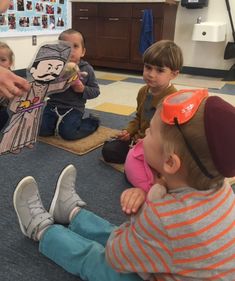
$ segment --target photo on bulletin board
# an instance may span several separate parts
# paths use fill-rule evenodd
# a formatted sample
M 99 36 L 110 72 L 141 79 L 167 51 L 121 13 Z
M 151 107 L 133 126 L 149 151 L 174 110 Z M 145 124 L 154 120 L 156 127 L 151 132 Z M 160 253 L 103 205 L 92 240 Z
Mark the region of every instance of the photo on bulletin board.
M 34 34 L 54 34 L 59 33 L 63 30 L 68 29 L 68 0 L 11 0 L 10 5 L 8 9 L 5 13 L 0 13 L 0 37 L 18 36 L 19 35 L 25 36 L 29 35 L 30 36 Z

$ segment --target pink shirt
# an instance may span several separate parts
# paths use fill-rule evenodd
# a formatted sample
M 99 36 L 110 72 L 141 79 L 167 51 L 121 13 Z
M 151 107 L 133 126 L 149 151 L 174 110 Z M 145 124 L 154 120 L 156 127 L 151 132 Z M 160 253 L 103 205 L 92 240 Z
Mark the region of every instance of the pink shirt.
M 153 184 L 154 184 L 154 177 L 153 173 L 151 169 L 145 160 L 143 146 L 143 140 L 139 140 L 135 146 L 129 150 L 124 166 L 125 173 L 128 180 L 134 187 L 138 187 L 143 189 L 144 191 L 148 192 Z

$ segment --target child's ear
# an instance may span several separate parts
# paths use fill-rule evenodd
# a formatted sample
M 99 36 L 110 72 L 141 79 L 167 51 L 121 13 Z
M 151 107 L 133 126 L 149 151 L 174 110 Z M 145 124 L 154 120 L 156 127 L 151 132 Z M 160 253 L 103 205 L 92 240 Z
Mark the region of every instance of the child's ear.
M 81 57 L 85 57 L 84 56 L 86 52 L 86 47 L 85 49 L 84 47 L 83 52 Z
M 174 174 L 180 169 L 181 165 L 181 161 L 179 157 L 175 153 L 171 153 L 173 154 L 168 155 L 164 163 L 164 171 L 169 174 Z
M 174 70 L 176 71 L 172 71 L 172 79 L 176 78 L 178 76 L 179 72 L 179 70 Z

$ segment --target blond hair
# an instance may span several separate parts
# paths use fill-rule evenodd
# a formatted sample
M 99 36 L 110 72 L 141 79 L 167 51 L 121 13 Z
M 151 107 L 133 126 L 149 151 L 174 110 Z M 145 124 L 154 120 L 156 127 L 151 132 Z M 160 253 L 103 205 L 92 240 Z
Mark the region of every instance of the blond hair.
M 180 173 L 186 180 L 189 185 L 194 188 L 200 190 L 205 190 L 221 186 L 224 180 L 224 178 L 218 171 L 215 167 L 209 149 L 205 133 L 204 122 L 204 115 L 205 99 L 200 106 L 197 112 L 192 119 L 188 122 L 184 124 L 180 125 L 184 135 L 203 164 L 209 173 L 215 176 L 211 179 L 204 175 L 191 155 L 179 130 L 176 126 L 168 125 L 162 122 L 161 128 L 161 132 L 163 141 L 163 148 L 166 153 L 170 153 L 174 152 L 181 160 L 181 169 Z
M 183 64 L 183 56 L 180 47 L 170 40 L 161 40 L 153 44 L 144 52 L 143 57 L 143 61 L 144 63 L 153 65 L 161 67 L 169 67 L 171 70 L 176 71 L 181 69 Z
M 84 37 L 82 33 L 76 30 L 69 28 L 71 29 L 68 29 L 64 31 L 59 35 L 58 39 L 60 40 L 64 40 L 64 37 L 67 35 L 77 34 L 80 35 L 82 40 L 81 41 L 82 47 L 85 48 L 85 41 Z
M 5 43 L 0 41 L 0 49 L 7 49 L 8 51 L 8 58 L 11 63 L 12 66 L 14 63 L 14 54 L 12 50 L 9 46 L 9 45 Z

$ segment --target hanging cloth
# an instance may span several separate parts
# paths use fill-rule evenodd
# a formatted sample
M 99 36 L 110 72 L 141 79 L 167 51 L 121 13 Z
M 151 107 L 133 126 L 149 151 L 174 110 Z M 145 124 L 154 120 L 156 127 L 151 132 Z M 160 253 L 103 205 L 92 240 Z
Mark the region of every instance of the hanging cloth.
M 143 13 L 142 24 L 140 36 L 139 49 L 139 50 L 142 55 L 148 47 L 153 44 L 153 19 L 152 10 L 150 9 L 145 9 Z

